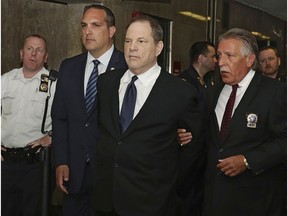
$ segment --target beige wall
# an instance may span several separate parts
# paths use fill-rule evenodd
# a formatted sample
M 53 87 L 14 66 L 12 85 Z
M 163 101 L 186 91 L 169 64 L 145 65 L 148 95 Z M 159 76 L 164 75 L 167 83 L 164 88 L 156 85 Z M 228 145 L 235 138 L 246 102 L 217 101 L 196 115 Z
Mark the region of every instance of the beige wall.
M 38 33 L 44 36 L 48 40 L 49 61 L 48 59 L 49 67 L 58 70 L 60 64 L 63 59 L 81 53 L 83 49 L 80 40 L 80 22 L 83 10 L 86 3 L 65 5 L 61 4 L 50 3 L 34 0 L 1 0 L 1 73 L 4 73 L 14 68 L 19 66 L 19 52 L 24 38 L 27 34 L 34 33 Z M 169 19 L 173 21 L 172 37 L 172 66 L 174 61 L 181 61 L 181 70 L 189 66 L 188 50 L 193 42 L 206 39 L 206 33 L 207 23 L 183 16 L 177 13 L 177 11 L 184 10 L 193 11 L 199 14 L 206 15 L 207 7 L 207 1 L 191 0 L 171 0 L 171 4 L 157 3 L 148 3 L 136 1 L 120 0 L 101 0 L 105 5 L 111 8 L 116 17 L 116 23 L 117 31 L 115 45 L 123 51 L 124 31 L 125 27 L 133 11 L 139 11 L 153 15 Z M 281 55 L 286 57 L 286 29 L 285 27 L 287 23 L 264 13 L 230 1 L 229 26 L 246 28 L 252 31 L 260 31 L 273 37 L 273 40 L 277 40 L 277 45 L 280 50 Z M 277 29 L 282 30 L 285 35 L 285 39 L 281 39 L 274 35 L 271 30 L 272 26 Z M 217 10 L 218 12 L 217 18 L 222 19 L 223 12 L 222 9 L 222 1 L 218 0 Z M 221 21 L 217 25 L 217 34 L 221 33 L 225 30 Z

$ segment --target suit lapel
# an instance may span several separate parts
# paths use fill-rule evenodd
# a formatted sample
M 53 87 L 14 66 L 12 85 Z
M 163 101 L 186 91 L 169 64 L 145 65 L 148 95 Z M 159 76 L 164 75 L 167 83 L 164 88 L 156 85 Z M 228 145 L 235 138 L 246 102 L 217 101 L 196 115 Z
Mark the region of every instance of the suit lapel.
M 243 116 L 243 111 L 245 114 L 245 110 L 247 112 L 249 111 L 247 107 L 248 107 L 251 102 L 253 103 L 253 98 L 254 98 L 261 80 L 261 75 L 260 75 L 256 73 L 255 74 L 242 98 L 240 102 L 235 110 L 230 123 L 228 130 L 226 140 L 231 135 L 232 131 L 234 131 L 237 126 L 238 119 L 245 118 L 245 116 Z
M 224 83 L 222 83 L 215 88 L 215 92 L 210 98 L 212 110 L 209 112 L 213 113 L 213 115 L 211 119 L 213 126 L 214 129 L 215 127 L 215 130 L 212 130 L 217 134 L 214 134 L 218 141 L 220 141 L 216 143 L 221 143 L 221 140 L 219 130 L 219 126 L 217 118 L 215 111 L 216 106 L 218 101 L 218 99 L 222 90 L 224 86 Z
M 114 123 L 113 124 L 115 127 L 115 129 L 117 137 L 121 136 L 122 133 L 121 130 L 119 118 L 119 92 L 120 81 L 126 70 L 122 70 L 118 71 L 118 70 L 114 72 L 117 73 L 117 76 L 115 76 L 115 80 L 111 80 L 111 88 L 112 96 L 111 94 L 112 100 L 112 104 L 111 106 L 113 119 Z
M 153 109 L 154 104 L 161 98 L 161 95 L 159 95 L 159 91 L 161 94 L 163 86 L 165 86 L 167 72 L 166 71 L 162 69 L 159 76 L 156 81 L 150 93 L 142 107 L 139 111 L 138 113 L 132 121 L 131 123 L 123 135 L 124 136 L 126 135 L 136 127 L 143 121 L 145 121 L 147 115 L 149 116 L 152 109 L 153 111 Z

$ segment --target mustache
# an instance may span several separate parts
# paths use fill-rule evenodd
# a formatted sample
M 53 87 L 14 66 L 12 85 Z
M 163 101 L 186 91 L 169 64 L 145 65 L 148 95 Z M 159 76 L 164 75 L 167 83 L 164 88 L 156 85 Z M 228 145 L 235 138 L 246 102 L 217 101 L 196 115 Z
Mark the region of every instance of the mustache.
M 229 68 L 225 67 L 219 67 L 220 72 L 229 72 L 230 71 Z

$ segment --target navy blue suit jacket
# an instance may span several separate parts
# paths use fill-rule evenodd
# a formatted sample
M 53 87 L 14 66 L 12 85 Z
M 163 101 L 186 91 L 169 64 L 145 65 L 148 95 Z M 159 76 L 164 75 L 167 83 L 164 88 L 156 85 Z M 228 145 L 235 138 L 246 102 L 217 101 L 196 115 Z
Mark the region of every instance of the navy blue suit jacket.
M 62 165 L 68 165 L 70 178 L 69 177 L 68 190 L 71 193 L 75 193 L 79 192 L 83 179 L 84 169 L 88 154 L 91 160 L 94 160 L 95 148 L 99 134 L 98 132 L 96 107 L 95 104 L 89 116 L 86 112 L 84 93 L 84 77 L 87 58 L 87 52 L 86 52 L 71 58 L 65 59 L 61 64 L 59 72 L 59 77 L 57 83 L 56 91 L 52 107 L 53 146 L 53 150 L 55 167 Z M 127 68 L 123 53 L 115 49 L 114 50 L 106 71 L 117 68 Z

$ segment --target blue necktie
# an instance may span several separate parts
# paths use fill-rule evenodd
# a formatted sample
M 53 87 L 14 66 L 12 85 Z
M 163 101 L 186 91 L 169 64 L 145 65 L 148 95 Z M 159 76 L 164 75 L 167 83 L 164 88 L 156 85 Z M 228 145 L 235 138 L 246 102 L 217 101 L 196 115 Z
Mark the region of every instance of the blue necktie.
M 94 67 L 89 79 L 86 90 L 86 97 L 85 95 L 86 103 L 86 110 L 88 114 L 92 109 L 96 96 L 97 89 L 96 89 L 98 74 L 98 65 L 101 63 L 97 60 L 93 60 L 94 66 Z
M 131 122 L 133 118 L 136 100 L 137 95 L 137 91 L 136 87 L 134 83 L 138 78 L 137 76 L 133 76 L 131 82 L 128 84 L 123 101 L 123 102 L 120 115 L 120 123 L 122 131 L 123 132 L 127 129 Z

